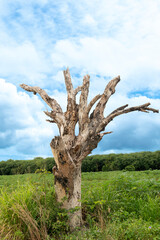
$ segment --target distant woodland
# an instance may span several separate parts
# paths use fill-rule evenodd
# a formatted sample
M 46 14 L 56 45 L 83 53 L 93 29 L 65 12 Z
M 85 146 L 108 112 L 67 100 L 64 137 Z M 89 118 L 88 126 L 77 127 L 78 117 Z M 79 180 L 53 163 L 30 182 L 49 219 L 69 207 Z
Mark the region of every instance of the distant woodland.
M 156 151 L 154 152 L 142 152 L 126 154 L 118 154 L 98 155 L 94 155 L 86 157 L 82 164 L 82 172 L 86 172 L 109 171 L 123 170 L 128 171 L 138 171 L 149 170 L 160 169 L 160 151 Z M 54 158 L 49 157 L 47 158 L 37 157 L 32 160 L 14 160 L 10 159 L 6 161 L 0 161 L 0 175 L 10 175 L 30 173 L 41 172 L 45 171 L 52 172 L 53 165 L 55 165 Z

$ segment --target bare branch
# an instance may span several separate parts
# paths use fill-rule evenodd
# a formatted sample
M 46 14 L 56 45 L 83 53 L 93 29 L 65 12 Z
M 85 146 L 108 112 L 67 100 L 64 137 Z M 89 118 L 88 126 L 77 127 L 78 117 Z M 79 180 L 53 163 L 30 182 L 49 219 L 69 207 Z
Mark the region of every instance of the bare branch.
M 47 111 L 44 111 L 45 114 L 51 118 L 54 119 L 56 115 L 56 113 L 52 111 L 51 112 Z
M 66 89 L 68 94 L 68 98 L 72 97 L 69 95 L 72 95 L 73 91 L 73 87 L 70 74 L 69 68 L 67 68 L 67 69 L 63 71 L 65 80 Z
M 57 113 L 54 111 L 48 112 L 50 111 L 44 111 L 44 112 L 47 116 L 51 118 L 52 119 L 49 119 L 45 120 L 51 123 L 56 123 L 59 129 L 60 134 L 62 135 L 63 133 L 65 122 L 64 115 Z
M 159 110 L 152 108 L 145 108 L 149 111 L 151 111 L 155 113 L 159 113 Z
M 75 134 L 75 126 L 78 120 L 78 107 L 76 103 L 76 94 L 82 89 L 79 87 L 74 90 L 73 87 L 70 72 L 68 67 L 67 69 L 63 71 L 64 75 L 66 88 L 67 92 L 67 110 L 64 115 L 65 117 L 65 122 L 66 128 L 67 130 L 63 132 L 66 134 Z
M 94 115 L 95 117 L 98 112 L 102 118 L 103 114 L 106 104 L 108 101 L 111 95 L 113 95 L 115 92 L 115 88 L 118 83 L 120 80 L 120 76 L 117 76 L 117 77 L 111 80 L 107 85 L 101 98 L 94 111 Z
M 115 110 L 105 118 L 103 120 L 99 125 L 96 130 L 97 133 L 99 133 L 104 130 L 104 129 L 108 124 L 110 122 L 116 117 L 123 114 L 135 111 L 147 112 L 147 114 L 150 110 L 151 111 L 158 114 L 159 110 L 153 108 L 149 108 L 150 103 L 148 103 L 138 106 L 132 107 L 125 109 L 128 105 L 123 105 L 125 106 L 120 107 Z
M 98 134 L 102 139 L 103 136 L 109 134 L 113 133 L 113 131 L 108 132 L 100 133 Z
M 25 84 L 20 84 L 20 87 L 29 92 L 34 92 L 32 93 L 36 94 L 38 93 L 41 97 L 52 109 L 58 113 L 62 113 L 62 110 L 60 106 L 55 99 L 52 98 L 48 96 L 48 95 L 44 90 L 40 88 L 35 86 L 36 87 L 32 87 Z
M 128 107 L 128 104 L 124 105 L 114 110 L 111 114 L 112 114 L 120 110 L 122 110 L 127 107 Z
M 81 88 L 80 105 L 79 103 L 80 107 L 80 111 L 81 110 L 83 109 L 83 111 L 85 107 L 86 109 L 88 96 L 89 90 L 89 83 L 90 77 L 91 76 L 87 75 L 85 76 L 84 76 L 83 80 L 83 84 Z
M 159 110 L 151 108 L 149 108 L 147 107 L 151 104 L 149 103 L 144 104 L 139 106 L 132 107 L 125 109 L 122 108 L 121 110 L 120 108 L 114 111 L 108 116 L 106 117 L 105 122 L 108 123 L 114 118 L 117 116 L 127 113 L 135 111 L 147 112 L 151 111 L 155 113 L 158 113 L 159 111 Z
M 56 123 L 56 121 L 52 120 L 46 119 L 46 121 L 52 123 Z
M 84 76 L 83 80 L 83 84 L 81 88 L 81 92 L 79 104 L 79 131 L 82 131 L 84 128 L 84 126 L 88 119 L 85 117 L 87 117 L 85 112 L 87 107 L 87 102 L 89 90 L 89 83 L 90 77 L 91 76 L 87 75 L 85 76 Z
M 87 116 L 88 115 L 91 109 L 96 102 L 96 101 L 100 99 L 102 95 L 99 94 L 93 98 L 88 105 L 86 112 Z

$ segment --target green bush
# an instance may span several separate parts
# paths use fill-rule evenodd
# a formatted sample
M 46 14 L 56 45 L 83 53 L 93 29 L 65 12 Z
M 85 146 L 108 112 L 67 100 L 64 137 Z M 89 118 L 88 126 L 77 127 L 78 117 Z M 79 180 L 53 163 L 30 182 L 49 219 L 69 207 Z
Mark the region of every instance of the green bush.
M 135 167 L 133 165 L 129 165 L 125 167 L 125 170 L 128 171 L 135 171 Z

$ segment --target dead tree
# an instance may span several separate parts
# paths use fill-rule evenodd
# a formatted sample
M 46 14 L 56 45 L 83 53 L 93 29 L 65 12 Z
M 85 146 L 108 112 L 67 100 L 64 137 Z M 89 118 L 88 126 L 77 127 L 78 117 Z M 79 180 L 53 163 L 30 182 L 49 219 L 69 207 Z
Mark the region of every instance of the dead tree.
M 56 123 L 59 129 L 60 136 L 57 136 L 53 138 L 50 144 L 56 164 L 53 170 L 55 177 L 55 189 L 58 202 L 63 202 L 62 208 L 71 209 L 77 207 L 80 209 L 71 214 L 69 219 L 71 228 L 73 229 L 77 226 L 80 226 L 82 221 L 81 206 L 81 168 L 82 160 L 96 148 L 98 143 L 100 142 L 104 135 L 112 133 L 110 132 L 103 132 L 108 124 L 116 117 L 123 114 L 135 111 L 148 112 L 150 111 L 158 114 L 159 111 L 149 107 L 150 103 L 146 103 L 142 105 L 129 108 L 127 104 L 116 109 L 106 117 L 104 117 L 104 109 L 109 99 L 115 92 L 115 88 L 120 80 L 120 76 L 116 77 L 108 83 L 102 95 L 99 94 L 92 99 L 88 105 L 87 101 L 89 90 L 90 75 L 83 76 L 83 84 L 75 89 L 73 87 L 70 74 L 68 67 L 64 72 L 65 83 L 67 92 L 67 108 L 66 112 L 63 112 L 61 107 L 56 100 L 48 96 L 45 91 L 38 87 L 33 87 L 23 84 L 19 85 L 25 90 L 36 94 L 38 93 L 44 101 L 48 104 L 52 111 L 45 111 L 45 114 L 51 119 L 47 120 L 52 123 Z M 77 137 L 75 134 L 75 127 L 78 122 L 79 126 L 79 133 Z M 76 95 L 81 92 L 78 105 L 76 102 Z M 92 107 L 97 101 L 97 103 L 93 111 L 91 112 Z

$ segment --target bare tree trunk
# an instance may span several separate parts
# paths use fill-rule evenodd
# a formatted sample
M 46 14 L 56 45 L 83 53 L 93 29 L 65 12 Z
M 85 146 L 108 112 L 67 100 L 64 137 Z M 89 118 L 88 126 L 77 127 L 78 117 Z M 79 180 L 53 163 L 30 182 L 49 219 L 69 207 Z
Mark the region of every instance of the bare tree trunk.
M 51 119 L 47 120 L 52 123 L 56 123 L 59 129 L 60 136 L 54 138 L 51 142 L 51 147 L 55 160 L 57 166 L 53 168 L 53 170 L 55 177 L 55 189 L 58 202 L 62 202 L 62 207 L 68 210 L 79 207 L 79 210 L 69 214 L 69 222 L 71 229 L 81 225 L 82 221 L 81 206 L 81 165 L 82 161 L 92 150 L 96 148 L 98 143 L 100 142 L 104 135 L 112 133 L 113 132 L 103 132 L 108 124 L 116 117 L 120 115 L 135 111 L 146 112 L 144 113 L 151 112 L 158 113 L 159 110 L 149 107 L 150 103 L 145 103 L 145 104 L 133 107 L 128 107 L 128 104 L 119 107 L 113 111 L 106 117 L 104 115 L 104 109 L 109 99 L 115 92 L 116 86 L 120 80 L 120 76 L 113 79 L 108 83 L 103 93 L 96 96 L 88 103 L 88 99 L 90 76 L 88 75 L 84 76 L 82 86 L 80 86 L 75 89 L 73 87 L 69 69 L 67 68 L 64 72 L 65 83 L 67 92 L 67 108 L 66 112 L 63 112 L 61 107 L 55 99 L 50 97 L 45 91 L 38 87 L 33 87 L 23 84 L 19 85 L 28 92 L 38 93 L 51 109 L 51 111 L 45 111 L 45 114 Z M 79 135 L 75 137 L 75 127 L 78 122 L 79 126 Z M 79 91 L 81 91 L 79 102 L 78 105 L 76 101 L 76 96 Z M 98 102 L 93 110 L 90 114 L 91 109 L 98 100 Z
M 70 162 L 66 153 L 62 151 L 58 151 L 54 149 L 51 147 L 55 160 L 57 166 L 53 168 L 53 172 L 55 177 L 55 181 L 54 183 L 57 200 L 60 203 L 62 203 L 62 208 L 69 210 L 69 225 L 71 230 L 75 229 L 76 227 L 80 227 L 82 223 L 81 201 L 81 163 L 78 164 L 78 166 L 74 167 Z

